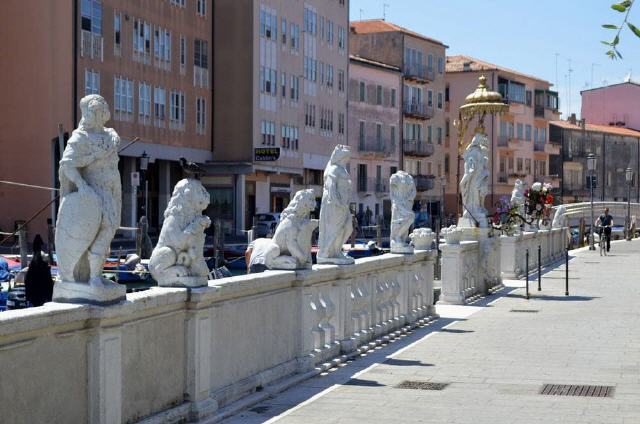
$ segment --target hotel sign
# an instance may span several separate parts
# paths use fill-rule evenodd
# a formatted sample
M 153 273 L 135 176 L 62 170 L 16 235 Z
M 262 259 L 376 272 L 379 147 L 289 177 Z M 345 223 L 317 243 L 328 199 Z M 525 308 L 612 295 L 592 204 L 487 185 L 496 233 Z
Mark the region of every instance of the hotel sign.
M 254 148 L 254 160 L 257 162 L 271 161 L 275 161 L 279 159 L 280 155 L 280 147 L 272 147 L 270 148 Z

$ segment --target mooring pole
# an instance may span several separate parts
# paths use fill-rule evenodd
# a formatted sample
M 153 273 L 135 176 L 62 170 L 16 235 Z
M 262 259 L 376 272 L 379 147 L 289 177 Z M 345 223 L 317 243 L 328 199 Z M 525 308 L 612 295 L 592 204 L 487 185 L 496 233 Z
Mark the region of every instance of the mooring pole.
M 538 291 L 541 291 L 541 245 L 539 245 L 538 248 Z
M 569 296 L 569 250 L 570 249 L 566 248 L 565 255 L 565 296 Z
M 529 299 L 529 251 L 527 248 L 526 253 L 526 266 L 525 270 L 526 284 L 526 299 Z

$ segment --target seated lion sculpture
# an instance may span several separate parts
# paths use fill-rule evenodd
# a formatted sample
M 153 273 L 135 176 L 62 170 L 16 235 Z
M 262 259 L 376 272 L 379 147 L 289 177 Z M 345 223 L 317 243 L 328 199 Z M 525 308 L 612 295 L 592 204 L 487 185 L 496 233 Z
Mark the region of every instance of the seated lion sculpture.
M 318 226 L 318 220 L 310 219 L 309 214 L 317 207 L 313 189 L 299 190 L 290 203 L 281 214 L 281 220 L 271 241 L 274 245 L 270 248 L 278 251 L 278 255 L 265 266 L 270 269 L 284 269 L 288 270 L 309 268 L 312 264 L 311 255 L 311 237 L 313 232 Z
M 208 216 L 202 214 L 209 204 L 209 194 L 199 181 L 195 179 L 183 179 L 176 184 L 171 198 L 164 214 L 165 218 L 157 245 L 153 251 L 149 263 L 149 271 L 160 286 L 179 287 L 196 287 L 206 285 L 208 281 L 208 268 L 203 256 L 205 237 L 204 230 L 210 226 L 211 222 Z

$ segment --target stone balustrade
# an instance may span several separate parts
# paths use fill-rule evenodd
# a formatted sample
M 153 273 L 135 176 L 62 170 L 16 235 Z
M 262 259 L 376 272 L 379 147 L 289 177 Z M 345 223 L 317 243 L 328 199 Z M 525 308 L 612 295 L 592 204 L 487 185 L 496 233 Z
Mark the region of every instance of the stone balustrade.
M 211 281 L 207 287 L 190 289 L 158 287 L 128 295 L 125 303 L 105 307 L 52 303 L 36 308 L 3 312 L 0 316 L 0 361 L 4 368 L 0 393 L 3 421 L 15 423 L 27 422 L 154 423 L 183 422 L 204 417 L 222 418 L 236 407 L 264 398 L 274 391 L 319 372 L 341 356 L 367 349 L 382 336 L 434 318 L 433 279 L 434 252 L 419 251 L 410 255 L 386 255 L 358 260 L 351 266 L 317 265 L 310 271 L 276 271 Z M 477 244 L 463 242 L 461 249 L 475 249 Z
M 566 228 L 561 229 L 541 230 L 537 232 L 525 232 L 521 234 L 512 236 L 501 236 L 501 245 L 500 249 L 502 278 L 517 279 L 525 276 L 526 260 L 526 251 L 529 250 L 529 266 L 530 272 L 538 267 L 538 246 L 541 246 L 541 267 L 547 266 L 554 262 L 564 258 L 565 250 L 568 241 Z

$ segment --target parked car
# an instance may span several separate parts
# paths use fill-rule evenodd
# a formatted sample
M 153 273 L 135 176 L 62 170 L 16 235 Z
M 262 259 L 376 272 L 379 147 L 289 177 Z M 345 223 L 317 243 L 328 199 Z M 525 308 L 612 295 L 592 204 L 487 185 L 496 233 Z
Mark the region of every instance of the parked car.
M 280 221 L 281 213 L 263 213 L 255 215 L 255 227 L 254 236 L 255 238 L 264 237 L 269 237 L 274 235 L 277 226 Z
M 6 302 L 6 309 L 22 309 L 28 307 L 26 297 L 25 288 L 24 284 L 19 286 L 16 286 L 11 289 L 8 294 Z

